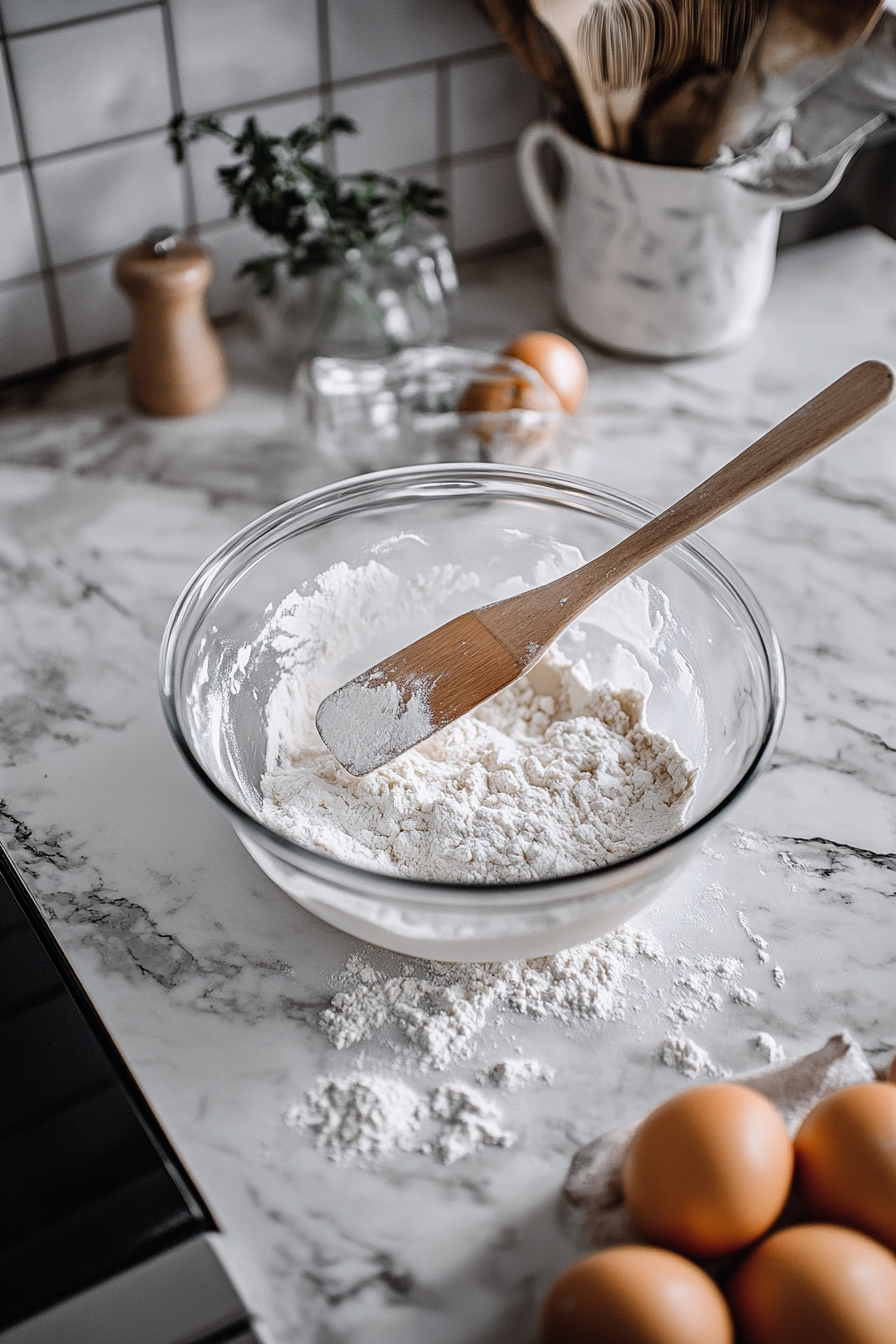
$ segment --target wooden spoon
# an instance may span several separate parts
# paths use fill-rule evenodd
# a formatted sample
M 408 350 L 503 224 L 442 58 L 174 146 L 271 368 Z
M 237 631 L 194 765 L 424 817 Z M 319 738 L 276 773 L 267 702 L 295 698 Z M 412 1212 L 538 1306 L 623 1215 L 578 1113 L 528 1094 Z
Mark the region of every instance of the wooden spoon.
M 894 389 L 894 371 L 881 361 L 866 361 L 841 377 L 679 501 L 597 559 L 548 584 L 461 615 L 373 667 L 329 695 L 319 706 L 315 723 L 322 738 L 338 761 L 351 773 L 359 776 L 381 767 L 503 689 L 535 665 L 545 650 L 587 607 L 626 576 L 746 498 L 801 465 L 886 404 Z
M 591 7 L 591 0 L 530 0 L 531 7 L 546 28 L 553 34 L 562 50 L 574 78 L 591 127 L 596 144 L 602 149 L 612 151 L 616 146 L 615 134 L 605 95 L 593 87 L 587 63 L 579 47 L 578 36 L 580 25 Z
M 743 86 L 748 81 L 752 92 L 755 81 L 745 77 L 757 42 L 761 40 L 770 0 L 680 0 L 679 29 L 685 43 L 677 68 L 661 72 L 650 78 L 632 134 L 637 152 L 651 162 L 688 166 L 708 163 L 715 156 L 728 123 L 731 108 L 744 100 Z
M 478 0 L 480 6 L 519 63 L 545 86 L 558 106 L 558 118 L 572 136 L 587 144 L 592 142 L 592 133 L 579 90 L 562 49 L 553 34 L 529 7 L 528 0 Z

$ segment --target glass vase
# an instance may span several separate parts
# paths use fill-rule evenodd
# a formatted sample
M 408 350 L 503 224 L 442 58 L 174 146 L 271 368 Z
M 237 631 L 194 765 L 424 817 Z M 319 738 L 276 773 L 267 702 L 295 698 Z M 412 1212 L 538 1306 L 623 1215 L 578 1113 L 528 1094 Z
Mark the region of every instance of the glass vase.
M 265 352 L 277 362 L 294 367 L 315 356 L 357 359 L 383 359 L 409 346 L 429 346 L 446 342 L 450 329 L 448 299 L 458 283 L 447 238 L 432 227 L 413 219 L 378 242 L 349 251 L 341 263 L 300 279 L 280 278 L 274 295 L 256 304 L 256 318 Z

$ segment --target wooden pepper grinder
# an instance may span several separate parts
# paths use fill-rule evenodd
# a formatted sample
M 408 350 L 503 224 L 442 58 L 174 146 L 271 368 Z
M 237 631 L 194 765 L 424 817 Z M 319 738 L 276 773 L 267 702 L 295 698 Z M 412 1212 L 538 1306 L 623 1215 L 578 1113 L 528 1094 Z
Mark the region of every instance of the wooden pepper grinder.
M 195 414 L 216 403 L 228 383 L 223 353 L 204 306 L 204 295 L 214 272 L 208 253 L 201 246 L 177 239 L 174 230 L 163 226 L 148 232 L 143 241 L 119 255 L 115 268 L 115 281 L 128 297 L 133 309 L 133 331 L 127 358 L 129 397 L 138 408 L 161 416 L 185 416 Z

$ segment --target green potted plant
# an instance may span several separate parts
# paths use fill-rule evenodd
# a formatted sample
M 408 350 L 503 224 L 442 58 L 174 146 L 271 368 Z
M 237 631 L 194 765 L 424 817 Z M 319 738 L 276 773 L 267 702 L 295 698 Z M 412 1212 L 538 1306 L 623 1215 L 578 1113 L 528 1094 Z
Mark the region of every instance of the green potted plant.
M 245 217 L 275 245 L 243 263 L 238 274 L 250 276 L 266 308 L 268 343 L 280 346 L 279 354 L 294 361 L 312 353 L 376 359 L 406 346 L 441 343 L 449 335 L 446 296 L 457 284 L 447 240 L 433 222 L 445 214 L 441 191 L 417 180 L 403 182 L 376 172 L 336 175 L 312 155 L 336 134 L 358 132 L 355 123 L 345 116 L 320 117 L 285 136 L 268 135 L 250 116 L 236 135 L 228 131 L 217 116 L 188 119 L 181 113 L 170 121 L 168 141 L 177 162 L 183 161 L 187 144 L 211 135 L 228 144 L 233 161 L 218 168 L 218 178 L 230 200 L 231 215 Z

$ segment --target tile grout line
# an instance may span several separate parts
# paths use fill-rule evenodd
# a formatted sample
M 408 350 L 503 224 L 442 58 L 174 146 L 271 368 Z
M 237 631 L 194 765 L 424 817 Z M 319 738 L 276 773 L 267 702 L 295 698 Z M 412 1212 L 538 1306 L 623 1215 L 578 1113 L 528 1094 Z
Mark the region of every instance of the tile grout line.
M 151 138 L 167 132 L 167 123 L 154 125 L 137 131 L 127 132 L 98 141 L 93 141 L 73 147 L 73 148 L 36 156 L 29 160 L 34 167 L 68 161 L 79 156 L 95 153 L 108 148 L 113 148 Z
M 32 223 L 53 341 L 58 361 L 69 357 L 70 351 L 61 302 L 52 263 L 47 231 L 30 157 L 21 105 L 6 34 L 4 30 L 0 35 L 0 42 L 16 136 L 21 157 L 21 166 L 29 200 Z
M 469 151 L 464 151 L 446 160 L 434 159 L 403 166 L 393 171 L 403 174 L 421 175 L 432 172 L 437 176 L 442 168 L 449 172 L 451 167 L 511 156 L 516 142 L 508 141 L 497 145 Z M 70 261 L 55 263 L 51 268 L 53 275 L 58 277 L 111 260 L 118 254 L 114 251 L 107 250 L 80 257 Z M 46 272 L 39 270 L 22 274 L 0 281 L 0 293 L 31 283 L 43 276 Z M 198 233 L 219 231 L 238 222 L 228 214 L 211 219 L 199 221 L 194 231 Z M 14 171 L 24 166 L 19 163 L 1 171 Z M 493 246 L 500 248 L 504 240 L 498 239 Z
M 400 75 L 434 71 L 437 75 L 441 66 L 458 64 L 455 57 L 416 63 L 385 74 L 366 75 L 341 81 L 322 81 L 317 85 L 306 86 L 279 94 L 206 109 L 199 115 L 231 116 L 248 109 L 265 109 L 279 106 L 288 102 L 317 95 L 324 101 L 329 97 L 331 103 L 341 90 L 353 88 L 360 85 L 385 83 Z M 167 131 L 167 125 L 156 125 L 94 141 L 87 142 L 28 159 L 34 165 L 59 162 L 106 148 L 124 144 Z M 152 4 L 140 8 L 168 8 L 167 4 L 154 0 Z M 14 164 L 0 168 L 0 175 L 18 166 Z M 319 0 L 322 5 L 327 0 Z
M 327 117 L 334 116 L 334 105 L 332 71 L 332 54 L 331 47 L 328 0 L 316 0 L 318 57 L 318 91 L 322 113 Z M 322 148 L 325 167 L 332 173 L 337 172 L 337 165 L 335 145 L 331 139 L 324 142 Z
M 161 12 L 171 104 L 175 115 L 184 112 L 183 100 L 170 0 L 161 0 Z M 179 172 L 185 219 L 186 232 L 192 236 L 198 227 L 198 216 L 195 187 L 189 153 L 184 156 Z
M 124 4 L 118 8 L 79 15 L 75 18 L 52 21 L 46 24 L 22 29 L 6 33 L 9 39 L 26 38 L 67 29 L 156 7 L 160 0 L 137 0 L 136 3 Z
M 446 60 L 439 63 L 436 68 L 436 159 L 438 182 L 444 194 L 444 203 L 447 213 L 444 222 L 450 246 L 454 248 L 453 190 L 453 180 L 451 170 L 451 63 Z
M 445 57 L 432 57 L 380 70 L 376 70 L 329 81 L 330 87 L 338 93 L 344 89 L 350 89 L 367 84 L 377 84 L 437 69 L 440 65 L 449 64 L 477 63 L 508 52 L 505 47 L 499 45 L 475 49 L 469 52 Z M 320 0 L 324 5 L 327 0 Z

